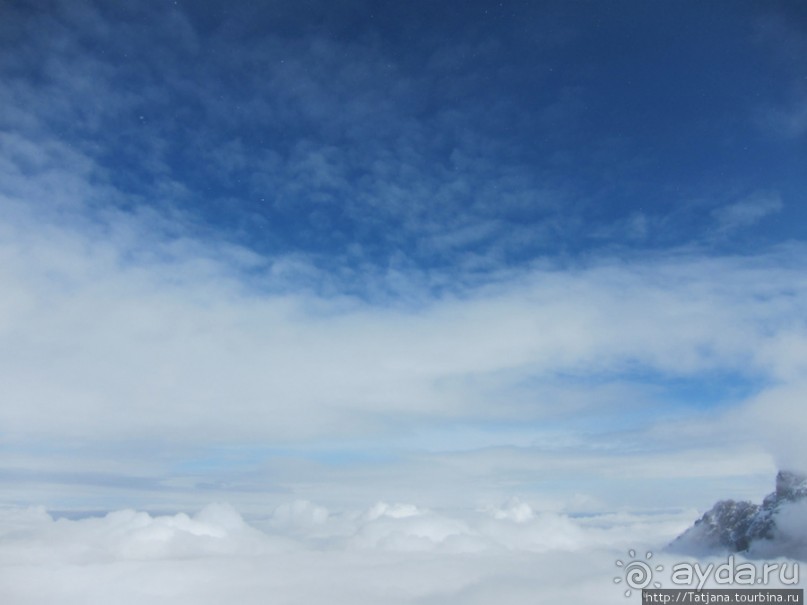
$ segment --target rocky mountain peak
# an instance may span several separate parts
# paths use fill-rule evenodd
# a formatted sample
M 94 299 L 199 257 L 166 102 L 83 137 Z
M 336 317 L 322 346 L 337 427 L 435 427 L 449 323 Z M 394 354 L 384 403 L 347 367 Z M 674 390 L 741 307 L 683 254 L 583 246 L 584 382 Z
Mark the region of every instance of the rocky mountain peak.
M 776 487 L 775 496 L 777 501 L 797 501 L 807 497 L 807 475 L 791 471 L 778 471 L 776 479 Z
M 771 540 L 774 536 L 776 528 L 776 519 L 783 504 L 807 500 L 807 475 L 792 471 L 782 470 L 777 473 L 775 491 L 764 498 L 762 506 L 746 501 L 725 500 L 718 502 L 670 545 L 671 550 L 686 551 L 719 551 L 738 552 L 747 551 L 755 541 Z

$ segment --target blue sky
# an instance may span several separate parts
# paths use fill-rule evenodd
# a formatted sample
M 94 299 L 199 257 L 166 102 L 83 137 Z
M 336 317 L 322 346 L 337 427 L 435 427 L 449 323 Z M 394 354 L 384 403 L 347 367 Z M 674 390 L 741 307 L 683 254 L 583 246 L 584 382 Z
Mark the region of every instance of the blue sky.
M 775 466 L 803 464 L 806 317 L 807 13 L 797 2 L 278 2 L 211 2 L 12 2 L 0 8 L 0 354 L 2 383 L 0 494 L 7 503 L 94 509 L 128 505 L 170 511 L 226 497 L 246 510 L 298 496 L 338 505 L 384 497 L 445 506 L 476 506 L 518 495 L 555 508 L 703 506 L 718 496 L 764 493 Z

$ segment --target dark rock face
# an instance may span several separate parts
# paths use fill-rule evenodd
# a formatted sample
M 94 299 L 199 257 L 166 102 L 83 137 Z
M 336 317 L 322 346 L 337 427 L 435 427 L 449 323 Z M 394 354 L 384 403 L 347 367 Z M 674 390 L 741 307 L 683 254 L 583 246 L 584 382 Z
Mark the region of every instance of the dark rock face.
M 807 498 L 807 476 L 788 471 L 780 471 L 776 478 L 776 491 L 765 497 L 758 512 L 755 516 L 749 528 L 749 536 L 750 540 L 772 539 L 776 524 L 776 516 L 784 503 L 797 502 Z
M 710 552 L 720 551 L 727 552 L 747 552 L 754 542 L 762 540 L 772 540 L 776 530 L 776 518 L 783 504 L 807 500 L 807 476 L 789 471 L 780 471 L 776 478 L 776 491 L 766 496 L 761 505 L 745 501 L 724 500 L 717 503 L 670 545 L 671 550 Z
M 807 497 L 807 475 L 796 473 L 789 471 L 781 471 L 777 474 L 776 481 L 776 491 L 765 498 L 763 505 L 764 506 L 770 501 L 773 505 L 788 501 L 792 502 L 799 501 Z
M 706 548 L 716 550 L 728 550 L 733 552 L 747 550 L 749 543 L 749 530 L 760 509 L 759 505 L 743 501 L 725 500 L 717 503 L 699 519 L 695 522 L 694 526 L 678 539 L 682 540 L 686 537 L 697 537 L 697 541 Z

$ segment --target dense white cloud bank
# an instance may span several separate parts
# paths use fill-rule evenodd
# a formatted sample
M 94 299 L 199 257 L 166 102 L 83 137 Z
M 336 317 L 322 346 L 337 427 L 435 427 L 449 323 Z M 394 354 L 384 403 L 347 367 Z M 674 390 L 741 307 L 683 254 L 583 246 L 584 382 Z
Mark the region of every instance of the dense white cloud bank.
M 170 603 L 174 605 L 238 603 L 434 604 L 439 603 L 555 603 L 567 598 L 583 604 L 624 603 L 624 571 L 615 562 L 629 560 L 634 549 L 640 559 L 652 551 L 654 564 L 665 567 L 654 576 L 666 587 L 676 587 L 670 582 L 672 565 L 691 560 L 663 552 L 663 547 L 692 519 L 692 512 L 661 515 L 616 514 L 576 517 L 536 511 L 526 502 L 516 499 L 482 510 L 433 511 L 413 504 L 379 502 L 363 510 L 334 511 L 307 501 L 286 502 L 264 519 L 247 523 L 232 506 L 220 504 L 209 505 L 193 516 L 183 514 L 156 516 L 130 510 L 115 511 L 104 516 L 77 520 L 55 519 L 42 508 L 0 510 L 0 594 L 4 603 L 23 604 Z M 724 562 L 718 556 L 701 564 Z
M 752 553 L 760 558 L 786 555 L 807 562 L 807 501 L 802 500 L 798 502 L 790 502 L 783 504 L 776 517 L 776 525 L 774 529 L 774 539 L 770 541 L 760 541 L 752 545 Z
M 0 594 L 6 603 L 139 603 L 207 604 L 229 602 L 254 603 L 482 603 L 487 602 L 522 603 L 547 602 L 564 595 L 586 603 L 621 602 L 621 592 L 613 586 L 614 559 L 628 548 L 663 543 L 686 523 L 684 514 L 647 518 L 625 515 L 575 519 L 561 515 L 536 513 L 527 503 L 516 500 L 486 511 L 435 512 L 410 504 L 377 503 L 363 511 L 333 512 L 309 502 L 297 501 L 280 506 L 256 529 L 228 505 L 209 505 L 195 515 L 154 516 L 128 509 L 81 520 L 54 519 L 43 509 L 7 509 L 0 512 Z

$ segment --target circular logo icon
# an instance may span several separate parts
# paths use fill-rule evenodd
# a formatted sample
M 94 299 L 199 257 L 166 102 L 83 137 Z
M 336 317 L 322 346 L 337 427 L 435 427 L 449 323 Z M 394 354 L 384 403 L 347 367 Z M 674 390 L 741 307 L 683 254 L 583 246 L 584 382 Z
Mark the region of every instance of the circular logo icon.
M 646 588 L 652 584 L 656 588 L 660 588 L 662 583 L 653 581 L 654 571 L 662 571 L 664 566 L 660 565 L 654 567 L 648 562 L 653 556 L 653 552 L 647 551 L 645 555 L 645 560 L 637 559 L 635 550 L 631 549 L 627 552 L 631 560 L 624 562 L 618 558 L 615 562 L 616 566 L 623 569 L 623 574 L 614 578 L 614 583 L 618 584 L 624 581 L 627 587 L 624 594 L 627 597 L 631 596 L 633 590 L 640 590 Z

